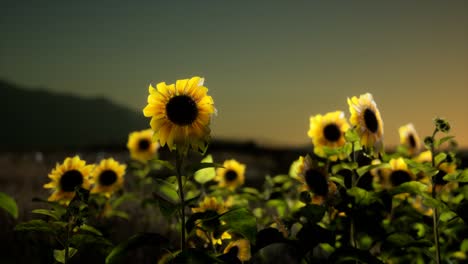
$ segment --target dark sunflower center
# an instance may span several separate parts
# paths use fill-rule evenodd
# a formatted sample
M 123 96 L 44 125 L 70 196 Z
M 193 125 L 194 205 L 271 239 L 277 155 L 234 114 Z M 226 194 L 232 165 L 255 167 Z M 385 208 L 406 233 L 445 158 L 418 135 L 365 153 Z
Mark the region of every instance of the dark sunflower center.
M 99 179 L 99 184 L 103 186 L 109 186 L 115 183 L 117 179 L 117 174 L 112 170 L 105 170 L 100 174 Z
M 198 114 L 198 109 L 195 101 L 191 97 L 184 95 L 180 95 L 172 98 L 169 101 L 166 105 L 166 112 L 169 120 L 177 125 L 182 126 L 189 125 L 193 123 L 196 119 Z
M 138 148 L 140 151 L 144 151 L 148 150 L 148 149 L 150 146 L 150 141 L 147 139 L 141 139 L 138 143 Z
M 373 133 L 376 133 L 378 129 L 378 121 L 376 116 L 374 112 L 368 108 L 364 112 L 364 121 L 367 128 L 367 129 Z
M 408 138 L 409 142 L 411 148 L 415 148 L 416 146 L 416 141 L 413 135 L 414 134 L 410 134 Z
M 339 140 L 341 136 L 341 132 L 337 125 L 335 124 L 329 124 L 324 127 L 323 132 L 324 135 L 327 140 L 330 141 L 334 142 Z
M 328 183 L 326 177 L 321 171 L 314 169 L 310 169 L 306 171 L 305 176 L 305 180 L 308 186 L 313 193 L 318 195 L 325 196 L 328 194 Z
M 407 171 L 401 170 L 394 170 L 390 176 L 390 179 L 393 186 L 398 186 L 402 184 L 403 183 L 411 181 L 411 177 L 409 173 Z
M 60 183 L 59 183 L 61 190 L 65 191 L 66 192 L 71 192 L 75 190 L 75 187 L 80 186 L 83 182 L 83 175 L 77 170 L 70 170 L 66 172 L 65 172 L 60 179 Z
M 228 170 L 225 174 L 225 176 L 224 177 L 227 182 L 231 182 L 236 180 L 238 176 L 237 172 L 233 170 Z

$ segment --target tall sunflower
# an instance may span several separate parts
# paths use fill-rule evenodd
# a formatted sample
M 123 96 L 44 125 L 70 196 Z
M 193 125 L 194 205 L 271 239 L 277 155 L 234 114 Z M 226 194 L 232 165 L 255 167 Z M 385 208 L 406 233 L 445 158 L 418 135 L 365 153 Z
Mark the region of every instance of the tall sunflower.
M 408 124 L 400 127 L 399 130 L 400 140 L 400 144 L 404 146 L 407 150 L 409 155 L 412 156 L 418 153 L 421 147 L 421 141 L 412 123 Z
M 392 159 L 389 161 L 390 167 L 389 169 L 383 169 L 384 175 L 384 180 L 382 186 L 387 189 L 401 185 L 403 183 L 415 180 L 416 178 L 414 174 L 410 171 L 406 163 L 403 158 L 400 157 L 396 159 Z
M 52 189 L 53 192 L 48 199 L 50 201 L 58 201 L 62 203 L 68 204 L 72 200 L 75 195 L 75 187 L 80 186 L 85 189 L 90 189 L 90 185 L 89 177 L 93 169 L 94 165 L 86 165 L 85 161 L 80 159 L 79 156 L 76 156 L 72 158 L 70 157 L 66 158 L 62 164 L 57 164 L 55 168 L 50 172 L 48 176 L 51 180 L 51 182 L 44 185 L 43 187 L 47 189 Z
M 153 135 L 153 131 L 150 129 L 146 129 L 148 130 L 136 131 L 130 133 L 128 138 L 127 147 L 129 149 L 131 158 L 143 162 L 145 162 L 155 157 L 156 153 L 158 149 L 158 143 L 152 140 Z
M 177 147 L 181 151 L 186 151 L 190 145 L 195 150 L 204 150 L 210 137 L 210 130 L 209 126 L 211 117 L 216 111 L 212 97 L 207 95 L 208 89 L 203 85 L 204 79 L 199 77 L 193 77 L 190 79 L 177 80 L 176 85 L 172 84 L 168 85 L 164 82 L 158 83 L 155 90 L 150 84 L 149 89 L 148 104 L 143 110 L 144 116 L 152 118 L 150 124 L 155 133 L 153 138 L 160 142 L 161 146 L 168 145 L 169 149 L 173 150 Z
M 231 239 L 231 235 L 227 232 L 223 232 L 219 237 L 216 237 L 213 228 L 218 225 L 224 224 L 218 220 L 219 219 L 214 216 L 224 214 L 228 209 L 225 203 L 221 201 L 214 197 L 210 197 L 206 196 L 203 201 L 200 202 L 198 207 L 192 209 L 192 213 L 197 213 L 210 212 L 215 220 L 212 220 L 206 223 L 197 223 L 196 235 L 201 238 L 206 242 L 210 242 L 214 245 L 218 244 L 221 245 L 223 240 L 227 239 Z
M 112 158 L 101 160 L 101 162 L 95 168 L 92 174 L 91 182 L 94 184 L 93 188 L 91 189 L 91 193 L 102 193 L 108 197 L 114 192 L 122 187 L 124 180 L 124 174 L 127 166 L 116 161 Z
M 303 184 L 301 190 L 310 190 L 313 194 L 312 199 L 312 203 L 317 204 L 323 204 L 327 198 L 334 194 L 337 190 L 336 184 L 329 180 L 329 175 L 324 167 L 320 167 L 316 161 L 314 161 L 308 156 L 303 157 L 301 156 L 298 161 L 299 165 L 295 168 L 297 168 L 296 176 L 295 178 Z
M 240 240 L 233 241 L 228 244 L 224 250 L 225 255 L 226 254 L 228 253 L 236 256 L 242 263 L 251 259 L 251 250 L 250 243 L 248 240 L 244 239 L 240 239 Z
M 220 187 L 225 187 L 231 190 L 235 190 L 238 187 L 244 184 L 245 178 L 245 173 L 246 165 L 241 163 L 234 159 L 229 159 L 231 160 L 226 160 L 223 164 L 223 168 L 216 168 L 216 175 L 214 179 L 216 182 L 217 180 Z
M 363 94 L 358 98 L 355 96 L 350 99 L 348 97 L 347 101 L 349 106 L 349 110 L 351 114 L 350 121 L 351 125 L 355 126 L 360 136 L 361 140 L 361 144 L 367 147 L 372 147 L 383 148 L 383 122 L 379 111 L 371 93 L 367 93 Z
M 327 157 L 324 148 L 328 148 L 335 149 L 343 146 L 346 142 L 344 135 L 347 130 L 349 129 L 349 125 L 342 111 L 337 111 L 328 113 L 323 116 L 321 115 L 317 115 L 310 117 L 310 128 L 308 132 L 308 136 L 312 139 L 312 142 L 314 146 L 314 153 L 321 157 Z M 338 158 L 343 159 L 347 156 L 344 152 L 338 156 L 337 155 L 333 155 L 329 157 L 332 161 L 336 161 Z

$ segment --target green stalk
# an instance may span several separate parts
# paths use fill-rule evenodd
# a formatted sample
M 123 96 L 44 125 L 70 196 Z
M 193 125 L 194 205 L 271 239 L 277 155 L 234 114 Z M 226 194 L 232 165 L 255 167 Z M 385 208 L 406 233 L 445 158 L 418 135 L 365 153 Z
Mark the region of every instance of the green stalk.
M 356 239 L 356 229 L 355 225 L 354 216 L 352 216 L 350 220 L 351 220 L 350 225 L 350 240 L 351 246 L 357 249 L 358 247 Z M 357 184 L 357 174 L 356 169 L 353 169 L 352 178 L 352 187 L 355 187 Z M 354 141 L 352 144 L 352 159 L 353 163 L 356 162 L 355 143 Z
M 440 248 L 439 240 L 438 223 L 438 210 L 435 206 L 433 212 L 433 229 L 435 246 L 436 254 L 436 263 L 439 264 L 441 263 Z M 435 135 L 438 131 L 436 127 L 432 135 L 431 153 L 431 157 L 432 167 L 435 168 L 435 150 L 434 146 L 435 140 Z M 432 198 L 436 199 L 437 197 L 435 185 L 435 178 L 433 175 L 432 182 Z
M 179 193 L 181 211 L 180 209 L 181 220 L 180 218 L 181 228 L 181 250 L 184 251 L 186 250 L 186 245 L 185 240 L 186 242 L 185 225 L 185 200 L 182 181 L 182 170 L 183 158 L 184 158 L 183 154 L 177 152 L 176 157 L 176 170 Z

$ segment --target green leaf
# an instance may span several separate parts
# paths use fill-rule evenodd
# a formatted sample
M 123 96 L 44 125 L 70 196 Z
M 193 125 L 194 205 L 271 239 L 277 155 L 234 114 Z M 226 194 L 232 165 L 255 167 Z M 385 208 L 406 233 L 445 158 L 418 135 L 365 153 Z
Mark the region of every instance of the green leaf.
M 360 142 L 360 138 L 359 135 L 355 129 L 348 129 L 345 133 L 345 138 L 347 142 Z
M 332 174 L 336 174 L 340 171 L 344 169 L 353 171 L 353 170 L 358 168 L 358 166 L 357 162 L 341 162 L 343 163 L 339 163 L 333 166 L 332 167 Z
M 123 202 L 130 201 L 136 201 L 139 199 L 134 195 L 136 194 L 130 193 L 125 193 L 116 199 L 112 201 L 111 200 L 111 204 L 112 208 L 116 208 L 120 206 Z
M 194 180 L 201 184 L 205 184 L 207 182 L 212 180 L 216 175 L 216 173 L 215 168 L 211 167 L 207 168 L 199 169 L 194 173 Z M 213 164 L 213 159 L 211 155 L 207 155 L 204 159 L 202 159 L 201 163 Z
M 114 216 L 124 219 L 128 220 L 129 218 L 129 214 L 126 212 L 118 210 L 113 210 L 106 216 Z
M 98 236 L 102 236 L 103 234 L 97 229 L 92 226 L 85 224 L 84 224 L 80 226 L 80 229 L 94 234 Z
M 178 205 L 174 202 L 170 200 L 155 192 L 154 191 L 153 196 L 155 201 L 157 201 L 157 205 L 158 204 L 162 214 L 167 217 L 169 217 L 173 215 L 177 210 L 178 209 Z
M 185 251 L 180 252 L 170 263 L 174 263 L 195 264 L 216 263 L 224 263 L 224 262 L 213 257 L 208 254 L 203 250 L 199 250 L 191 248 L 190 248 Z
M 17 225 L 16 225 L 15 229 L 16 231 L 27 232 L 45 232 L 49 233 L 56 234 L 58 230 L 55 227 L 48 223 L 42 220 L 38 219 L 34 220 L 33 220 L 26 222 L 21 223 Z
M 223 168 L 223 166 L 222 164 L 214 163 L 202 162 L 200 163 L 188 165 L 185 169 L 185 171 L 191 172 L 195 172 L 201 170 L 211 168 L 211 169 L 218 168 Z
M 252 212 L 246 208 L 235 208 L 223 214 L 219 219 L 225 222 L 226 230 L 233 232 L 239 233 L 247 239 L 252 243 L 255 244 L 256 235 L 257 229 L 256 219 Z
M 468 252 L 468 239 L 464 239 L 460 246 L 460 250 L 464 252 Z
M 354 197 L 355 199 L 356 204 L 363 205 L 369 205 L 379 200 L 378 196 L 373 192 L 369 192 L 364 189 L 357 187 L 351 187 L 353 188 L 347 190 L 347 194 Z
M 356 171 L 359 176 L 360 177 L 366 173 L 367 172 L 371 170 L 376 169 L 391 168 L 391 165 L 387 163 L 382 163 L 380 164 L 368 165 L 360 167 Z
M 447 156 L 448 155 L 443 152 L 439 153 L 434 157 L 435 164 L 437 165 L 444 161 L 447 157 Z
M 444 176 L 443 179 L 447 181 L 465 182 L 468 182 L 468 169 L 466 169 L 461 172 L 451 173 L 450 173 Z
M 442 213 L 439 218 L 440 221 L 445 222 L 449 221 L 458 216 L 457 215 L 455 212 L 451 211 L 446 211 Z
M 282 199 L 271 199 L 266 202 L 266 207 L 271 208 L 275 208 L 278 213 L 278 216 L 282 218 L 283 217 L 285 216 L 287 205 L 286 201 Z
M 340 185 L 341 187 L 346 188 L 343 178 L 332 176 L 328 178 L 330 179 L 330 180 Z
M 452 136 L 444 136 L 446 137 L 442 137 L 441 139 L 435 141 L 435 148 L 437 148 L 444 143 L 456 137 Z
M 60 220 L 62 215 L 57 212 L 53 210 L 41 209 L 36 209 L 31 212 L 33 213 L 40 214 L 49 216 L 58 221 Z
M 152 159 L 154 160 L 150 160 L 149 162 L 158 164 L 172 171 L 175 171 L 175 168 L 173 164 L 168 161 L 156 159 Z
M 213 222 L 211 223 L 216 223 L 220 225 L 220 221 L 216 221 L 220 216 L 214 211 L 208 210 L 210 211 L 194 213 L 190 216 L 186 223 L 186 229 L 188 233 L 192 232 L 192 230 L 196 227 L 197 223 L 199 223 L 203 224 Z M 213 229 L 217 228 L 214 226 L 212 226 L 212 230 Z
M 69 240 L 70 244 L 74 246 L 79 249 L 85 246 L 89 246 L 92 245 L 101 247 L 108 248 L 112 247 L 112 243 L 107 239 L 101 236 L 97 236 L 88 234 L 75 234 Z
M 55 250 L 53 251 L 55 260 L 60 263 L 65 263 L 65 249 L 61 250 Z M 69 248 L 69 259 L 71 259 L 78 251 L 77 249 L 70 247 Z
M 402 193 L 419 194 L 420 195 L 424 193 L 428 189 L 427 185 L 417 181 L 409 181 L 411 182 L 406 182 L 394 188 L 389 192 L 393 195 L 394 195 Z
M 119 263 L 124 256 L 131 250 L 144 246 L 149 245 L 159 249 L 167 247 L 169 243 L 168 239 L 159 234 L 155 233 L 140 233 L 133 236 L 126 241 L 123 242 L 116 246 L 112 250 L 106 258 L 105 263 L 108 264 Z
M 2 192 L 0 192 L 0 208 L 2 208 L 14 218 L 17 219 L 18 217 L 18 208 L 16 203 L 14 199 L 8 195 Z
M 314 224 L 320 221 L 323 217 L 326 211 L 326 207 L 316 205 L 312 204 L 309 204 L 305 206 L 300 208 L 298 212 L 297 212 L 299 216 L 305 217 L 309 223 Z

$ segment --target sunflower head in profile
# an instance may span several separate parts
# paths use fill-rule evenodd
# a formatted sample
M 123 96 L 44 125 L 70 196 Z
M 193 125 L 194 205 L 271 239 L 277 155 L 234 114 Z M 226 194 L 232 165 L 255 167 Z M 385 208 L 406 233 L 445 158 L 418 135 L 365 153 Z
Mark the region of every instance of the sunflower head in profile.
M 360 136 L 362 145 L 368 148 L 372 148 L 375 147 L 380 150 L 383 146 L 383 122 L 379 111 L 371 93 L 367 93 L 359 96 L 359 98 L 355 96 L 350 99 L 348 97 L 347 101 L 349 106 L 349 110 L 351 114 L 350 121 L 351 125 L 355 127 Z
M 329 175 L 324 167 L 320 167 L 317 162 L 313 160 L 308 156 L 302 157 L 298 158 L 301 163 L 297 168 L 296 179 L 302 183 L 301 191 L 306 190 L 313 192 L 312 201 L 313 204 L 323 204 L 326 200 L 330 196 L 334 195 L 337 190 L 336 184 L 329 180 Z
M 116 161 L 112 158 L 108 158 L 101 161 L 95 168 L 92 173 L 91 182 L 95 186 L 91 189 L 91 193 L 101 193 L 108 197 L 110 197 L 113 193 L 121 188 L 123 184 L 124 180 L 124 174 L 127 166 Z
M 386 189 L 391 189 L 392 187 L 396 187 L 406 182 L 412 181 L 416 179 L 415 175 L 409 170 L 407 165 L 403 158 L 399 157 L 399 158 L 389 160 L 390 169 L 384 169 L 384 180 L 382 186 Z
M 155 157 L 159 146 L 157 142 L 153 142 L 152 138 L 153 136 L 153 131 L 150 129 L 139 131 L 135 131 L 129 134 L 127 145 L 128 150 L 129 148 L 131 158 L 138 161 L 145 162 Z
M 44 188 L 53 190 L 53 192 L 48 199 L 50 201 L 57 201 L 64 204 L 68 204 L 72 200 L 75 195 L 75 188 L 79 186 L 85 189 L 89 190 L 91 184 L 89 180 L 90 175 L 93 169 L 94 165 L 86 165 L 86 161 L 82 160 L 77 156 L 72 158 L 70 157 L 66 158 L 62 164 L 57 164 L 55 168 L 50 172 L 48 176 L 52 181 L 43 186 Z
M 224 250 L 224 254 L 229 254 L 237 257 L 242 263 L 247 261 L 250 260 L 251 256 L 251 250 L 250 243 L 248 240 L 244 239 L 240 239 L 240 240 L 233 241 L 228 244 Z
M 199 150 L 204 151 L 210 138 L 210 126 L 211 117 L 216 111 L 212 97 L 207 95 L 208 89 L 203 84 L 205 79 L 198 77 L 193 77 L 189 79 L 178 80 L 175 85 L 173 84 L 168 85 L 164 82 L 158 83 L 155 88 L 150 85 L 149 88 L 148 105 L 143 109 L 144 116 L 152 118 L 150 123 L 151 127 L 154 131 L 154 139 L 158 141 L 163 147 L 167 144 L 170 150 L 178 149 L 179 152 L 186 152 L 190 146 L 193 150 Z
M 216 168 L 216 175 L 214 180 L 217 181 L 220 187 L 227 188 L 233 191 L 238 187 L 244 184 L 245 178 L 245 173 L 246 165 L 241 163 L 234 159 L 230 159 L 225 161 L 222 168 Z
M 327 157 L 326 153 L 323 148 L 328 148 L 335 149 L 343 146 L 346 142 L 344 135 L 347 130 L 349 129 L 349 125 L 342 111 L 334 111 L 336 112 L 331 112 L 324 115 L 315 115 L 310 118 L 310 128 L 308 132 L 308 136 L 312 139 L 312 142 L 314 146 L 314 153 L 321 157 Z M 346 158 L 346 154 L 344 153 L 338 156 L 334 155 L 328 157 L 330 160 L 335 161 L 339 158 L 342 159 Z
M 405 147 L 408 152 L 409 155 L 412 156 L 418 153 L 421 147 L 421 141 L 412 123 L 410 123 L 399 128 L 400 144 Z
M 214 197 L 210 197 L 206 196 L 203 201 L 200 202 L 198 207 L 192 209 L 192 213 L 208 213 L 211 217 L 212 215 L 214 220 L 203 222 L 197 222 L 196 224 L 197 228 L 195 232 L 198 237 L 202 238 L 205 242 L 209 243 L 210 241 L 214 245 L 218 244 L 221 245 L 223 240 L 227 239 L 231 239 L 231 235 L 227 232 L 223 232 L 217 236 L 217 232 L 215 232 L 216 227 L 218 227 L 223 224 L 216 216 L 218 216 L 226 212 L 228 209 L 224 202 Z

